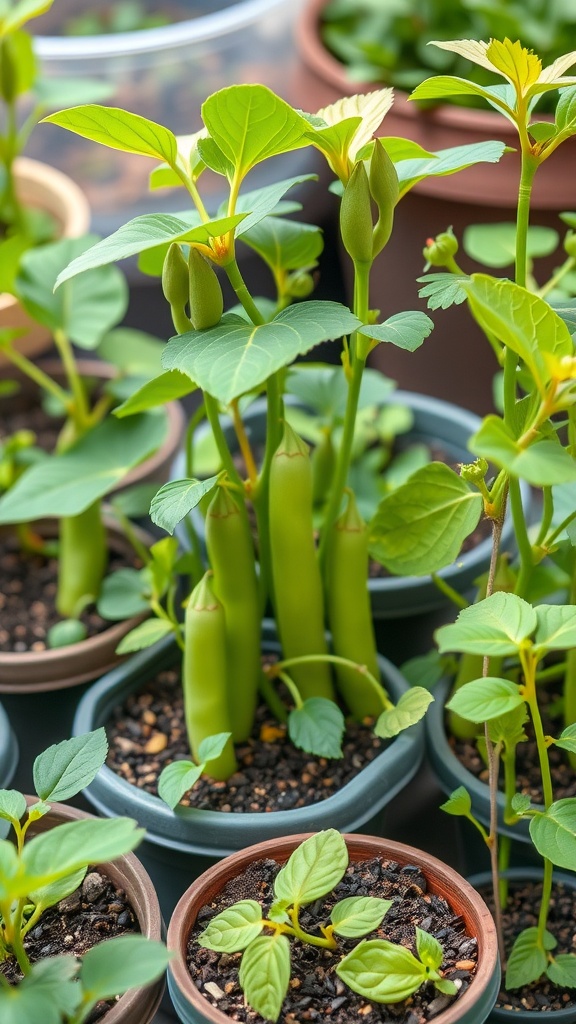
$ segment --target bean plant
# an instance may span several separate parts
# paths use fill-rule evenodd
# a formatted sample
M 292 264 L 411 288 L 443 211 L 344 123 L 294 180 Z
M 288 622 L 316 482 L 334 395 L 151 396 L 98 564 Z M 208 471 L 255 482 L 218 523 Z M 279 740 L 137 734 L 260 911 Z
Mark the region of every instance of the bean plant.
M 160 273 L 177 334 L 167 344 L 163 358 L 164 371 L 116 411 L 122 417 L 197 390 L 201 405 L 190 426 L 205 414 L 220 457 L 221 469 L 204 480 L 191 475 L 161 487 L 150 508 L 153 520 L 170 533 L 200 503 L 206 512 L 207 575 L 197 552 L 196 584 L 188 601 L 183 625 L 154 597 L 157 620 L 142 625 L 120 649 L 126 653 L 173 632 L 182 650 L 186 721 L 193 758 L 180 788 L 170 782 L 169 802 L 174 805 L 204 760 L 200 745 L 211 736 L 230 736 L 230 742 L 210 764 L 210 775 L 226 779 L 236 768 L 232 742 L 243 742 L 252 730 L 259 687 L 296 744 L 323 756 L 340 757 L 343 717 L 335 695 L 356 718 L 374 720 L 377 735 L 388 739 L 421 718 L 431 698 L 423 688 L 411 689 L 394 707 L 380 681 L 366 582 L 368 552 L 380 559 L 381 526 L 378 510 L 368 526 L 362 518 L 348 480 L 367 357 L 377 344 L 394 344 L 411 351 L 420 347 L 433 325 L 423 312 L 400 312 L 382 323 L 368 305 L 371 266 L 390 238 L 396 205 L 414 184 L 429 176 L 450 174 L 477 161 L 497 162 L 506 147 L 497 141 L 430 154 L 409 140 L 372 138 L 393 99 L 390 89 L 347 98 L 312 115 L 297 111 L 264 85 L 235 85 L 214 93 L 202 106 L 203 129 L 193 137 L 177 138 L 164 127 L 123 110 L 88 104 L 52 115 L 46 120 L 106 145 L 163 161 L 151 174 L 152 187 L 183 185 L 193 208 L 178 216 L 139 216 L 72 262 L 59 278 L 59 285 L 90 269 L 138 253 L 143 268 Z M 310 298 L 322 242 L 319 230 L 283 216 L 295 206 L 287 197 L 294 186 L 314 187 L 306 174 L 252 189 L 246 179 L 255 166 L 310 145 L 326 159 L 341 198 L 339 232 L 356 274 L 353 306 Z M 314 509 L 314 476 L 308 447 L 284 414 L 285 370 L 321 342 L 341 340 L 341 379 L 346 397 L 341 433 L 321 510 Z M 254 250 L 272 273 L 276 301 L 262 300 L 248 291 L 237 256 L 241 242 Z M 262 674 L 260 659 L 260 621 L 267 604 L 274 608 L 284 659 Z M 246 430 L 242 414 L 248 400 L 264 392 L 267 411 L 266 447 L 259 462 Z M 456 480 L 461 536 L 475 527 L 483 503 L 465 480 Z M 219 418 L 223 408 L 229 413 L 244 466 L 239 470 Z M 445 536 L 435 545 L 439 564 L 449 564 L 461 546 Z M 225 313 L 219 274 L 225 276 L 239 302 Z M 210 181 L 215 174 L 225 197 L 218 210 L 210 209 Z M 156 579 L 167 573 L 167 547 L 156 552 Z M 279 697 L 278 681 L 288 690 L 291 712 Z M 248 510 L 256 519 L 256 557 Z M 325 626 L 332 630 L 332 652 L 328 651 Z M 439 479 L 435 509 L 442 515 Z M 183 764 L 166 770 L 185 776 Z
M 337 830 L 329 829 L 309 837 L 296 848 L 275 878 L 273 886 L 274 901 L 266 914 L 258 900 L 244 899 L 213 916 L 197 941 L 202 947 L 227 954 L 242 951 L 238 978 L 247 1003 L 266 1020 L 277 1021 L 289 987 L 291 975 L 290 938 L 325 950 L 338 951 L 338 938 L 358 939 L 378 929 L 394 901 L 372 896 L 348 897 L 336 902 L 329 914 L 329 923 L 319 925 L 318 931 L 307 932 L 300 923 L 300 909 L 329 895 L 344 878 L 349 860 L 345 840 Z M 416 955 L 407 947 L 382 938 L 365 939 L 342 957 L 334 971 L 353 992 L 379 1003 L 395 1004 L 407 999 L 425 984 L 430 983 L 442 994 L 457 995 L 455 983 L 442 976 L 443 949 L 437 938 L 415 926 Z
M 3 1024 L 31 1024 L 40 1020 L 49 1024 L 83 1024 L 98 1001 L 113 998 L 133 987 L 149 984 L 162 974 L 169 959 L 164 945 L 139 935 L 121 936 L 92 947 L 80 960 L 70 954 L 44 958 L 32 964 L 26 951 L 25 938 L 45 913 L 80 887 L 89 866 L 116 859 L 134 849 L 145 834 L 130 818 L 98 819 L 88 817 L 59 824 L 30 838 L 28 833 L 51 809 L 51 802 L 71 799 L 93 780 L 106 758 L 107 744 L 104 728 L 51 746 L 34 760 L 35 799 L 27 798 L 16 790 L 0 790 L 0 818 L 13 830 L 13 840 L 0 838 L 0 1014 Z M 15 959 L 22 977 L 17 984 L 9 983 L 1 965 Z

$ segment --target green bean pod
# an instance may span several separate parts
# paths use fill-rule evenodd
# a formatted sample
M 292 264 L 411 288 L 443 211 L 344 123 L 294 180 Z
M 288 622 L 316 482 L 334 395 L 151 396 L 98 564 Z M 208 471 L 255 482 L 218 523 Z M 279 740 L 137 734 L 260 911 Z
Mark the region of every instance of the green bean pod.
M 314 506 L 322 505 L 327 498 L 330 486 L 333 479 L 336 466 L 336 454 L 330 430 L 326 429 L 322 431 L 322 438 L 313 450 L 311 458 L 313 485 L 313 502 Z
M 232 731 L 228 705 L 228 683 L 225 645 L 226 639 L 224 610 L 214 593 L 209 571 L 193 590 L 187 605 L 184 624 L 184 639 L 185 645 L 182 674 L 186 729 L 192 754 L 199 762 L 199 748 L 203 739 L 214 734 Z M 230 738 L 219 758 L 209 762 L 209 774 L 218 781 L 228 778 L 237 768 L 233 745 Z
M 61 518 L 59 526 L 59 569 L 56 605 L 59 614 L 67 618 L 76 618 L 89 599 L 95 601 L 99 594 L 108 559 L 106 533 L 102 520 L 100 503 L 96 502 L 79 515 Z
M 352 492 L 348 491 L 346 509 L 331 528 L 325 566 L 328 622 L 331 631 L 334 653 L 366 667 L 375 678 L 380 679 L 368 586 L 368 529 L 359 512 Z M 374 687 L 358 671 L 344 666 L 336 666 L 337 687 L 352 715 L 360 721 L 368 716 L 375 717 L 383 710 L 383 703 Z
M 362 161 L 358 161 L 354 167 L 348 181 L 345 186 L 340 207 L 340 230 L 342 242 L 346 250 L 354 262 L 370 264 L 372 260 L 373 232 L 373 227 L 369 179 Z
M 276 619 L 285 659 L 310 655 L 320 655 L 328 653 L 324 629 L 324 606 L 322 582 L 315 549 L 312 514 L 313 481 L 309 449 L 286 422 L 282 439 L 271 461 L 269 484 L 269 514 L 271 561 Z M 319 662 L 295 666 L 288 670 L 304 699 L 312 697 L 335 698 L 328 663 Z
M 261 627 L 259 593 L 255 564 L 254 547 L 247 519 L 226 487 L 218 487 L 208 509 L 206 519 L 206 542 L 209 559 L 214 575 L 214 593 L 224 608 L 226 631 L 226 649 L 229 689 L 228 701 L 234 742 L 245 742 L 253 728 L 261 666 Z
M 191 246 L 189 254 L 189 300 L 190 318 L 196 330 L 210 328 L 218 323 L 223 313 L 223 293 L 217 275 L 211 263 L 195 248 Z

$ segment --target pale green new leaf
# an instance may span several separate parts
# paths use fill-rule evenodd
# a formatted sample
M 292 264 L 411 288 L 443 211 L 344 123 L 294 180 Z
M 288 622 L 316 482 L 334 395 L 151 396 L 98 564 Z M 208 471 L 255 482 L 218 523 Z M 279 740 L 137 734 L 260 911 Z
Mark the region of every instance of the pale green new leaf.
M 277 208 L 287 191 L 295 186 L 311 180 L 317 180 L 317 174 L 306 174 L 278 181 L 258 189 L 240 193 L 235 207 L 235 214 L 245 214 L 244 220 L 239 224 L 236 231 L 236 236 L 239 237 L 250 231 Z M 223 207 L 222 216 L 226 214 L 226 206 Z M 301 204 L 293 204 L 299 209 Z
M 401 349 L 412 352 L 419 348 L 432 331 L 435 323 L 421 311 L 405 311 L 391 316 L 381 324 L 364 326 L 357 332 L 378 342 L 390 343 Z
M 0 840 L 0 899 L 12 899 L 12 887 L 14 878 L 17 873 L 19 864 L 15 846 L 9 840 Z
M 122 109 L 94 104 L 88 104 L 69 108 L 47 116 L 44 121 L 56 124 L 83 137 L 121 151 L 151 157 L 174 166 L 177 154 L 177 143 L 175 135 L 168 129 L 146 118 Z
M 402 196 L 417 183 L 425 178 L 450 175 L 478 163 L 495 163 L 499 161 L 505 150 L 505 143 L 496 141 L 488 141 L 447 148 L 436 152 L 431 159 L 411 159 L 401 161 L 395 165 L 400 186 L 400 195 Z
M 519 793 L 515 793 L 511 800 L 511 806 L 513 811 L 519 816 L 523 816 L 531 806 L 531 799 L 527 794 Z
M 500 223 L 471 225 L 466 228 L 463 237 L 463 246 L 468 256 L 492 268 L 502 268 L 514 265 L 516 254 L 516 225 L 510 221 Z M 557 231 L 545 226 L 533 225 L 528 228 L 527 247 L 527 255 L 531 259 L 549 255 L 557 248 L 559 236 Z
M 198 751 L 199 759 L 203 762 L 207 763 L 220 757 L 231 736 L 231 732 L 221 732 L 204 737 L 199 745 Z
M 508 960 L 505 979 L 506 988 L 515 989 L 536 981 L 546 972 L 548 962 L 547 951 L 553 949 L 556 945 L 556 941 L 550 933 L 545 930 L 543 946 L 539 944 L 537 927 L 530 927 L 521 932 L 515 941 Z
M 286 935 L 261 935 L 252 941 L 243 954 L 239 975 L 239 980 L 247 1002 L 254 1010 L 267 1020 L 276 1021 L 280 1014 L 283 1001 L 287 992 L 290 979 L 290 946 Z
M 195 784 L 201 776 L 204 766 L 195 764 L 188 760 L 179 760 L 172 762 L 163 769 L 159 778 L 158 791 L 160 797 L 172 810 L 176 808 L 182 798 Z
M 334 933 L 347 938 L 360 937 L 378 928 L 388 910 L 392 905 L 394 901 L 375 897 L 365 896 L 361 897 L 348 897 L 338 902 L 331 911 L 330 919 L 334 927 Z
M 147 382 L 131 394 L 129 398 L 120 405 L 114 409 L 114 415 L 120 419 L 159 406 L 186 396 L 194 391 L 196 386 L 190 379 L 190 377 L 177 370 L 170 370 L 162 373 L 158 376 Z
M 459 614 L 456 622 L 442 627 L 436 631 L 435 637 L 440 653 L 452 651 L 492 656 L 506 656 L 515 654 L 522 643 L 535 631 L 537 624 L 536 612 L 530 604 L 516 595 L 498 592 L 489 597 L 462 610 Z
M 419 721 L 423 718 L 430 703 L 434 701 L 432 694 L 423 687 L 415 686 L 401 695 L 396 706 L 382 712 L 376 722 L 374 729 L 375 734 L 382 738 L 392 738 Z
M 158 642 L 173 631 L 171 623 L 164 619 L 159 619 L 153 618 L 142 622 L 122 638 L 116 649 L 116 654 L 123 655 L 147 648 Z
M 83 954 L 80 972 L 80 980 L 85 994 L 92 1005 L 101 1000 L 108 1000 L 124 993 L 129 989 L 149 985 L 163 974 L 171 956 L 163 943 L 149 939 L 142 935 L 122 935 L 97 944 Z
M 7 35 L 14 32 L 20 28 L 30 20 L 48 11 L 52 6 L 54 0 L 20 0 L 16 3 L 9 2 L 5 11 L 3 6 L 3 12 L 0 16 L 0 34 Z
M 290 270 L 307 267 L 314 265 L 323 248 L 323 239 L 321 230 L 313 225 L 295 222 L 278 217 L 268 216 L 249 231 L 242 234 L 242 240 L 258 253 L 272 269 L 283 270 Z
M 545 813 L 539 814 L 532 818 L 530 822 L 530 835 L 537 850 L 542 856 L 552 861 L 555 866 L 569 870 L 573 870 L 576 859 L 576 798 L 566 798 L 553 803 Z
M 60 900 L 64 899 L 79 888 L 86 874 L 87 868 L 82 868 L 66 877 L 57 881 L 29 892 L 28 899 L 34 904 L 36 908 L 40 908 L 42 913 L 49 908 L 56 905 Z
M 489 102 L 495 103 L 501 111 L 510 113 L 510 108 L 499 97 L 495 97 L 488 89 L 462 78 L 454 76 L 433 76 L 420 83 L 412 92 L 409 98 L 412 100 L 421 101 L 448 99 L 464 95 L 478 96 Z
M 380 1003 L 398 1003 L 407 998 L 420 987 L 426 979 L 426 969 L 407 948 L 392 943 L 385 940 L 376 939 L 362 942 L 341 961 L 336 968 L 336 973 L 344 983 L 357 993 L 364 997 Z
M 441 945 L 435 937 L 416 926 L 416 944 L 418 956 L 423 964 L 435 971 L 440 967 L 443 959 L 443 950 Z
M 447 703 L 446 707 L 467 720 L 477 723 L 481 723 L 502 715 L 518 707 L 524 702 L 516 683 L 501 678 L 488 676 L 466 684 L 458 689 Z
M 141 615 L 149 610 L 149 582 L 145 571 L 127 567 L 115 571 L 105 578 L 102 585 L 97 605 L 99 614 L 105 619 L 122 621 L 129 617 Z
M 362 146 L 369 142 L 380 126 L 393 101 L 393 91 L 390 87 L 361 94 L 346 96 L 316 112 L 328 126 L 337 125 L 345 120 L 359 118 L 359 123 L 353 137 L 350 149 L 350 155 L 353 159 L 357 157 Z
M 566 954 L 560 954 L 554 958 L 547 968 L 546 973 L 550 980 L 561 988 L 576 988 L 576 956 L 573 952 Z
M 341 710 L 334 701 L 319 697 L 304 700 L 302 707 L 291 711 L 288 718 L 288 734 L 295 746 L 318 757 L 335 758 L 342 757 L 342 741 L 345 725 L 344 717 Z
M 26 800 L 23 794 L 15 790 L 0 790 L 0 819 L 6 820 L 15 824 L 19 823 L 26 811 Z
M 177 524 L 183 520 L 193 508 L 197 506 L 203 497 L 215 487 L 219 477 L 217 475 L 201 480 L 192 479 L 172 480 L 162 486 L 158 491 L 151 504 L 150 511 L 151 520 L 167 532 L 172 534 Z
M 333 828 L 315 833 L 298 846 L 278 874 L 274 883 L 275 899 L 285 899 L 298 906 L 312 902 L 331 891 L 341 880 L 348 864 L 348 853 L 345 841 L 339 832 Z
M 105 729 L 101 727 L 89 733 L 70 738 L 48 747 L 34 761 L 33 772 L 35 790 L 41 801 L 64 801 L 75 795 L 90 784 L 106 760 L 108 745 Z
M 482 511 L 482 497 L 444 463 L 430 463 L 415 472 L 406 483 L 385 497 L 380 503 L 370 525 L 369 547 L 371 556 L 397 575 L 422 575 L 438 571 L 455 561 L 464 541 L 475 529 Z
M 75 1012 L 82 998 L 82 992 L 76 981 L 79 963 L 73 956 L 60 956 L 47 958 L 32 965 L 30 973 L 16 986 L 0 987 L 0 1018 L 4 1024 L 61 1024 L 63 1017 L 67 1018 Z
M 566 727 L 555 741 L 555 745 L 561 748 L 576 754 L 576 723 Z
M 471 812 L 471 799 L 469 794 L 465 787 L 461 786 L 451 793 L 447 801 L 440 805 L 440 809 L 451 815 L 468 817 Z
M 576 481 L 576 462 L 557 440 L 547 439 L 536 441 L 526 448 L 520 447 L 508 426 L 497 415 L 487 415 L 478 431 L 469 441 L 469 448 L 472 453 L 493 461 L 514 476 L 525 480 L 535 486 L 552 486 Z
M 262 932 L 262 909 L 259 903 L 253 900 L 247 899 L 238 902 L 213 917 L 198 939 L 199 944 L 203 947 L 217 951 L 231 953 L 245 949 Z
M 467 279 L 466 277 L 445 272 L 424 275 L 416 280 L 424 285 L 418 292 L 419 298 L 427 298 L 427 305 L 430 310 L 446 309 L 453 305 L 457 305 L 466 301 L 467 297 L 461 286 L 461 282 Z
M 535 652 L 538 651 L 542 654 L 547 651 L 558 650 L 569 650 L 576 647 L 576 605 L 540 605 L 535 608 L 538 622 L 535 637 Z

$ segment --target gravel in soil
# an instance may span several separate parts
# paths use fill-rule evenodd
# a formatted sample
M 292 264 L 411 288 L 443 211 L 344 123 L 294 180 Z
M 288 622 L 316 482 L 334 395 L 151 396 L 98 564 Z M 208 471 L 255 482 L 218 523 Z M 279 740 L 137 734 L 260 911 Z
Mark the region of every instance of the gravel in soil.
M 384 746 L 367 725 L 348 723 L 342 747 L 343 757 L 337 760 L 316 758 L 294 747 L 287 737 L 285 729 L 272 718 L 265 704 L 258 709 L 253 734 L 246 743 L 235 746 L 239 769 L 227 782 L 215 781 L 203 776 L 182 802 L 185 806 L 228 812 L 264 812 L 297 808 L 318 802 L 334 794 L 374 759 Z M 144 690 L 130 695 L 124 704 L 114 709 L 107 731 L 110 746 L 108 764 L 118 774 L 134 785 L 156 795 L 158 777 L 163 767 L 174 760 L 191 758 L 186 734 L 180 674 L 176 669 L 162 672 Z
M 138 933 L 140 929 L 136 917 L 124 891 L 117 888 L 108 877 L 93 867 L 87 873 L 81 886 L 53 907 L 44 912 L 24 940 L 24 947 L 30 961 L 34 963 L 45 958 L 66 954 L 80 956 L 101 941 L 128 933 Z M 11 983 L 18 983 L 22 976 L 15 959 L 11 958 L 0 963 L 0 969 Z M 109 1001 L 97 1003 L 85 1024 L 94 1024 L 105 1014 L 113 1003 Z
M 576 1007 L 576 990 L 557 986 L 547 979 L 510 991 L 501 989 L 496 1005 L 508 1010 L 550 1012 L 570 1007 Z M 508 955 L 516 937 L 523 929 L 537 926 L 542 887 L 538 882 L 510 883 L 509 899 L 503 914 L 504 944 Z M 560 884 L 554 884 L 553 888 L 547 927 L 557 940 L 558 944 L 553 954 L 576 953 L 576 892 Z M 480 889 L 481 894 L 489 906 L 493 908 L 492 891 Z
M 306 930 L 319 934 L 320 925 L 325 924 L 335 903 L 346 897 L 368 895 L 394 900 L 379 929 L 369 934 L 366 938 L 384 938 L 408 947 L 415 954 L 415 925 L 435 936 L 443 947 L 444 957 L 441 969 L 445 977 L 454 981 L 460 991 L 456 997 L 441 994 L 428 983 L 409 999 L 397 1004 L 380 1004 L 353 993 L 335 974 L 337 963 L 361 940 L 339 939 L 339 950 L 333 951 L 291 940 L 292 969 L 290 985 L 279 1020 L 285 1024 L 296 1024 L 328 1018 L 335 1024 L 348 1024 L 355 1019 L 388 1024 L 421 1024 L 432 1019 L 466 991 L 475 972 L 477 960 L 477 938 L 467 935 L 462 917 L 454 914 L 444 898 L 428 892 L 426 880 L 418 865 L 401 867 L 390 859 L 374 858 L 367 861 L 351 864 L 342 880 L 332 893 L 303 909 L 299 920 Z M 232 880 L 210 904 L 201 908 L 187 945 L 187 964 L 192 979 L 204 997 L 233 1020 L 256 1024 L 263 1019 L 245 1004 L 238 980 L 241 953 L 223 954 L 201 948 L 198 937 L 213 916 L 240 899 L 257 899 L 268 910 L 272 901 L 272 885 L 280 867 L 273 859 L 253 862 L 244 874 Z

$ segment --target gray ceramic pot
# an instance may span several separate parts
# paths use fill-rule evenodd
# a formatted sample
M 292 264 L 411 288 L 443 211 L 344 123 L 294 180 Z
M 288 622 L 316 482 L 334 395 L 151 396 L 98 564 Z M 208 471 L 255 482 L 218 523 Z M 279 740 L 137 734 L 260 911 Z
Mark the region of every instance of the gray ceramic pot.
M 2 705 L 0 705 L 0 788 L 8 788 L 15 771 L 18 760 L 18 746 L 16 738 L 12 730 L 9 719 Z
M 382 753 L 336 794 L 316 804 L 302 808 L 266 813 L 239 813 L 180 808 L 175 814 L 159 799 L 131 785 L 107 767 L 103 767 L 85 794 L 92 805 L 102 816 L 127 815 L 136 819 L 147 831 L 146 839 L 139 848 L 139 856 L 155 882 L 165 919 L 169 917 L 176 903 L 191 881 L 214 862 L 257 841 L 330 827 L 349 832 L 369 829 L 378 833 L 380 812 L 414 775 L 420 763 L 423 749 L 423 723 L 418 723 L 393 740 Z M 93 685 L 80 701 L 74 723 L 74 734 L 84 733 L 105 724 L 109 720 L 112 710 L 133 691 L 141 689 L 160 671 L 174 665 L 180 656 L 175 644 L 168 639 L 137 655 Z M 408 689 L 405 679 L 385 658 L 379 658 L 384 683 L 394 702 Z M 264 622 L 264 650 L 278 650 L 273 623 Z

